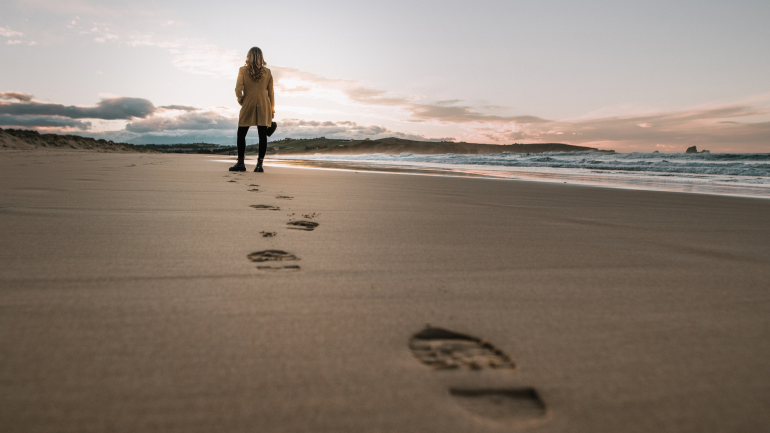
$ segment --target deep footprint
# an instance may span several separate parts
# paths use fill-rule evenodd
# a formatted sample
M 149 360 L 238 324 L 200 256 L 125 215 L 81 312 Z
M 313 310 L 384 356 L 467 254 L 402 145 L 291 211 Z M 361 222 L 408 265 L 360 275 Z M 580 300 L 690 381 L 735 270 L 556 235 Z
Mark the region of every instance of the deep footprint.
M 465 389 L 451 388 L 450 393 L 461 408 L 473 415 L 494 421 L 512 424 L 533 425 L 546 418 L 547 414 L 547 408 L 535 389 L 531 388 L 497 389 Z
M 253 262 L 278 261 L 292 261 L 301 260 L 293 254 L 284 251 L 278 250 L 265 250 L 252 253 L 247 256 L 248 259 Z
M 475 370 L 486 368 L 501 369 L 499 368 L 513 369 L 517 366 L 508 355 L 485 340 L 443 329 L 429 326 L 412 337 L 409 343 L 409 347 L 416 358 L 425 364 L 436 369 L 452 369 L 466 367 Z
M 251 205 L 249 206 L 256 209 L 265 210 L 271 210 L 275 211 L 280 210 L 280 208 L 275 206 L 267 205 Z
M 287 223 L 290 227 L 287 228 L 294 229 L 310 231 L 314 230 L 315 228 L 319 226 L 319 223 L 314 222 L 310 221 L 305 221 L 299 220 L 301 221 L 292 221 Z

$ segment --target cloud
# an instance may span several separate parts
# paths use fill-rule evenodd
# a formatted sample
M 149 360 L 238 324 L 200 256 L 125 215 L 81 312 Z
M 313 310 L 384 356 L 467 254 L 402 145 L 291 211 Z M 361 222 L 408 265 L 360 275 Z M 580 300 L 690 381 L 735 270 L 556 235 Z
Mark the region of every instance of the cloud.
M 514 140 L 543 141 L 564 141 L 574 144 L 592 145 L 621 151 L 648 150 L 656 146 L 664 148 L 681 149 L 694 145 L 714 151 L 741 151 L 770 152 L 770 122 L 751 122 L 746 119 L 770 115 L 770 107 L 750 104 L 730 104 L 721 106 L 695 108 L 686 110 L 622 116 L 608 116 L 505 126 L 494 130 L 479 131 L 487 138 L 497 142 L 508 142 Z
M 372 106 L 376 105 L 389 107 L 410 104 L 409 98 L 395 96 L 386 91 L 370 88 L 355 80 L 337 79 L 331 79 L 307 72 L 292 68 L 275 66 L 271 67 L 275 80 L 276 92 L 329 100 L 348 105 L 368 105 Z
M 274 67 L 277 90 L 293 94 L 329 99 L 343 104 L 394 110 L 408 116 L 404 121 L 464 125 L 477 131 L 481 137 L 501 143 L 516 140 L 539 141 L 566 141 L 577 144 L 589 144 L 607 147 L 613 146 L 631 150 L 642 147 L 663 144 L 680 146 L 707 145 L 717 149 L 734 150 L 743 148 L 767 152 L 770 148 L 770 136 L 767 122 L 735 122 L 736 118 L 766 117 L 770 112 L 767 98 L 760 98 L 752 104 L 733 104 L 677 111 L 624 116 L 608 116 L 558 121 L 530 115 L 504 116 L 484 113 L 471 106 L 458 105 L 462 100 L 444 100 L 433 103 L 418 103 L 415 97 L 401 97 L 382 90 L 366 87 L 357 81 L 330 79 L 294 69 Z
M 463 100 L 455 99 L 438 101 L 434 103 L 417 103 L 417 96 L 399 96 L 387 91 L 366 87 L 363 83 L 353 80 L 331 79 L 295 69 L 282 67 L 273 67 L 276 91 L 279 95 L 283 92 L 298 96 L 328 99 L 341 104 L 386 109 L 392 114 L 394 108 L 409 118 L 405 119 L 412 121 L 446 123 L 544 123 L 550 121 L 534 116 L 502 116 L 483 113 L 469 106 L 456 106 Z
M 344 105 L 370 107 L 374 109 L 387 109 L 388 113 L 385 117 L 392 118 L 394 113 L 400 113 L 414 120 L 448 123 L 491 122 L 537 122 L 542 120 L 532 116 L 524 117 L 508 117 L 485 114 L 468 107 L 448 107 L 461 100 L 440 101 L 435 104 L 416 104 L 414 96 L 399 96 L 386 91 L 368 87 L 355 80 L 327 78 L 311 73 L 292 68 L 268 65 L 275 76 L 276 94 L 285 94 L 330 100 Z M 244 65 L 245 55 L 238 51 L 219 47 L 215 45 L 186 46 L 181 42 L 171 42 L 155 41 L 150 34 L 136 37 L 128 44 L 134 46 L 155 46 L 165 48 L 172 54 L 172 64 L 181 70 L 189 73 L 234 79 L 240 66 Z
M 345 136 L 345 138 L 351 138 L 354 136 L 372 136 L 381 134 L 389 131 L 385 127 L 373 125 L 363 126 L 351 121 L 334 122 L 330 121 L 321 121 L 298 119 L 284 119 L 278 124 L 282 135 L 287 136 L 307 137 L 326 136 Z
M 141 98 L 117 97 L 108 97 L 103 99 L 94 106 L 84 107 L 34 101 L 33 95 L 20 92 L 0 92 L 0 112 L 6 125 L 41 127 L 66 127 L 84 130 L 90 129 L 92 123 L 72 120 L 78 119 L 125 120 L 131 121 L 126 124 L 125 131 L 132 133 L 165 132 L 170 131 L 233 130 L 237 129 L 237 118 L 226 116 L 228 109 L 224 107 L 216 107 L 207 111 L 187 105 L 168 105 L 157 107 L 149 100 Z
M 4 27 L 0 27 L 0 35 L 4 36 L 5 37 L 9 37 L 24 36 L 24 33 L 12 30 L 12 29 Z
M 418 96 L 402 96 L 383 90 L 370 87 L 356 80 L 329 78 L 292 68 L 268 65 L 274 75 L 276 91 L 279 97 L 284 94 L 329 100 L 344 105 L 369 108 L 387 112 L 383 117 L 392 119 L 396 115 L 400 114 L 411 121 L 446 123 L 539 123 L 546 121 L 534 116 L 502 116 L 483 113 L 469 106 L 455 106 L 462 100 L 456 99 L 438 101 L 434 103 L 417 103 Z M 157 41 L 152 34 L 131 36 L 128 45 L 136 47 L 143 46 L 153 46 L 167 49 L 172 56 L 171 61 L 174 66 L 187 73 L 205 75 L 213 77 L 235 79 L 238 70 L 245 62 L 245 53 L 211 44 L 191 46 L 182 41 Z M 97 32 L 103 30 L 95 26 L 90 32 Z
M 474 112 L 470 107 L 453 105 L 459 101 L 444 101 L 434 104 L 405 103 L 406 107 L 414 110 L 414 119 L 418 121 L 425 119 L 464 126 L 463 140 L 505 143 L 516 142 L 562 142 L 614 149 L 620 151 L 681 150 L 693 145 L 715 151 L 740 151 L 769 152 L 770 148 L 770 101 L 760 100 L 750 103 L 721 105 L 669 112 L 654 112 L 620 116 L 600 116 L 561 120 L 549 120 L 534 116 L 495 116 Z M 66 106 L 62 104 L 37 102 L 30 93 L 12 92 L 0 93 L 0 124 L 8 126 L 89 130 L 92 124 L 77 119 L 129 120 L 122 132 L 128 137 L 145 142 L 153 137 L 173 137 L 174 142 L 183 142 L 193 136 L 197 142 L 203 138 L 220 143 L 230 143 L 238 120 L 227 107 L 216 107 L 207 110 L 185 105 L 166 105 L 157 107 L 149 100 L 140 98 L 108 97 L 91 107 Z M 428 140 L 424 135 L 391 130 L 384 126 L 373 124 L 362 125 L 350 120 L 336 121 L 290 118 L 279 120 L 279 128 L 272 139 L 289 137 L 370 138 L 396 137 L 418 140 Z M 380 98 L 382 94 L 375 92 L 352 92 L 360 98 Z
M 93 27 L 86 29 L 81 29 L 78 34 L 85 35 L 95 35 L 94 41 L 101 43 L 112 40 L 119 40 L 120 37 L 112 32 L 112 30 L 104 24 L 100 24 L 94 23 Z M 71 25 L 69 27 L 73 28 L 75 26 Z
M 132 121 L 126 125 L 126 130 L 130 132 L 140 133 L 170 131 L 187 130 L 219 130 L 224 129 L 233 130 L 237 130 L 237 119 L 223 116 L 221 114 L 211 111 L 206 112 L 198 111 L 188 112 L 172 117 L 153 116 L 145 119 Z
M 12 100 L 14 99 L 19 101 L 28 102 L 32 100 L 34 96 L 33 95 L 20 92 L 6 92 L 4 93 L 0 93 L 0 99 L 7 100 Z
M 748 122 L 747 119 L 768 114 L 770 109 L 748 104 L 738 104 L 669 112 L 622 116 L 606 116 L 559 121 L 543 119 L 535 116 L 518 116 L 495 119 L 501 123 L 487 122 L 471 127 L 469 138 L 475 141 L 489 141 L 502 143 L 519 142 L 562 142 L 595 146 L 623 151 L 662 149 L 680 151 L 694 144 L 715 151 L 743 151 L 766 152 L 770 149 L 770 122 Z M 195 110 L 186 106 L 163 106 L 189 108 L 180 114 L 171 116 L 156 115 L 133 121 L 126 126 L 126 132 L 143 134 L 152 133 L 173 135 L 178 142 L 184 142 L 185 137 L 200 137 L 191 131 L 208 131 L 207 139 L 220 138 L 213 142 L 230 143 L 232 134 L 237 125 L 237 119 L 212 111 Z M 417 140 L 428 140 L 425 136 L 406 132 L 394 131 L 380 125 L 361 125 L 351 120 L 327 121 L 290 118 L 278 121 L 280 127 L 272 139 L 318 137 L 355 139 L 393 137 Z M 465 125 L 468 117 L 474 118 L 475 114 L 463 111 L 465 107 L 442 107 L 442 109 L 461 109 L 444 113 L 433 113 L 433 119 L 439 117 Z M 436 139 L 454 141 L 452 137 Z
M 354 139 L 372 138 L 395 137 L 414 140 L 428 140 L 424 135 L 412 134 L 393 131 L 383 126 L 375 125 L 359 125 L 355 122 L 351 121 L 321 121 L 298 119 L 284 119 L 278 122 L 279 127 L 273 139 L 286 137 L 297 138 L 307 138 L 318 137 Z
M 437 101 L 435 104 L 435 105 L 440 106 L 448 106 L 456 104 L 460 102 L 462 102 L 462 100 L 458 99 L 453 99 L 449 100 L 445 100 Z
M 432 120 L 447 123 L 467 123 L 471 122 L 492 123 L 520 123 L 524 124 L 541 123 L 548 123 L 550 121 L 534 116 L 499 116 L 480 113 L 467 106 L 451 106 L 423 104 L 412 104 L 408 108 L 414 118 L 425 120 Z
M 89 118 L 109 120 L 116 120 L 120 119 L 129 120 L 133 118 L 144 118 L 154 113 L 156 109 L 150 100 L 139 98 L 117 97 L 102 100 L 92 107 L 65 106 L 61 104 L 34 102 L 26 101 L 19 103 L 0 103 L 0 114 L 59 116 L 73 118 Z
M 178 105 L 168 105 L 166 106 L 162 106 L 156 107 L 159 109 L 174 110 L 191 111 L 195 111 L 199 110 L 198 108 L 190 106 Z
M 118 38 L 118 36 L 113 34 L 105 33 L 94 39 L 96 42 L 103 43 L 107 41 L 107 40 L 116 39 Z
M 0 114 L 0 125 L 4 126 L 27 127 L 35 127 L 48 128 L 52 127 L 59 128 L 71 128 L 81 130 L 85 130 L 90 129 L 92 123 L 59 116 L 17 116 L 5 114 Z

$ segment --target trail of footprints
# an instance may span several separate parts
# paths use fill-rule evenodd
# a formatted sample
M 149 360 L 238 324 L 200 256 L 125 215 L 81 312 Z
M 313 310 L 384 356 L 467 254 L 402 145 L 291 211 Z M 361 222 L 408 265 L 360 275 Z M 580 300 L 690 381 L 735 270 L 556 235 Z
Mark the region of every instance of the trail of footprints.
M 428 325 L 425 329 L 413 335 L 409 342 L 409 348 L 417 360 L 435 370 L 457 370 L 461 369 L 480 370 L 514 370 L 516 365 L 510 356 L 486 340 L 475 337 Z M 463 410 L 474 416 L 519 428 L 533 427 L 548 418 L 548 409 L 538 393 L 533 387 L 485 388 L 450 387 L 449 394 Z
M 300 266 L 296 264 L 288 264 L 283 262 L 292 262 L 301 260 L 296 255 L 280 250 L 264 250 L 251 253 L 247 257 L 248 260 L 257 264 L 256 268 L 265 271 L 296 271 L 300 270 Z M 314 218 L 320 214 L 312 213 L 302 215 L 306 220 L 291 220 L 287 222 L 287 228 L 306 231 L 312 231 L 321 224 L 309 220 Z M 279 211 L 280 207 L 271 205 L 259 204 L 254 204 L 249 207 L 259 210 Z M 260 235 L 265 238 L 272 238 L 277 236 L 277 231 L 261 231 Z M 258 184 L 248 184 L 248 192 L 261 192 Z M 285 200 L 292 200 L 293 196 L 278 195 L 274 198 Z M 236 177 L 240 178 L 244 175 L 240 173 L 233 173 Z M 226 182 L 237 183 L 237 179 L 231 179 Z M 223 177 L 230 177 L 229 173 Z M 295 215 L 293 212 L 290 217 Z
M 489 370 L 510 371 L 515 370 L 517 366 L 512 358 L 487 340 L 428 325 L 426 328 L 412 336 L 408 346 L 414 356 L 418 361 L 434 370 L 448 371 L 465 369 L 474 371 Z M 510 426 L 518 429 L 536 426 L 548 418 L 548 409 L 535 388 L 531 387 L 483 388 L 450 387 L 448 392 L 460 408 L 473 416 Z M 259 269 L 265 271 L 300 271 L 300 266 L 294 263 L 302 260 L 294 254 L 281 250 L 269 249 L 251 253 L 247 257 Z M 320 223 L 309 221 L 319 215 L 312 213 L 302 215 L 303 220 L 290 220 L 287 224 L 287 228 L 307 231 L 311 231 L 318 227 Z M 249 206 L 255 209 L 277 211 L 281 209 L 276 206 L 259 204 Z M 278 236 L 276 231 L 260 231 L 261 236 L 271 238 Z M 249 192 L 260 192 L 257 184 L 249 184 Z M 294 197 L 278 195 L 277 199 L 290 200 Z

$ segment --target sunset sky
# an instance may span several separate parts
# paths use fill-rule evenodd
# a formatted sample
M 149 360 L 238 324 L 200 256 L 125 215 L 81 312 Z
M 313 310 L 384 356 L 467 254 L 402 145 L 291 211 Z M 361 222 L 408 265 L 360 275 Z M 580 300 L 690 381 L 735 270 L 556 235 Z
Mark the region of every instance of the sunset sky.
M 135 143 L 173 143 L 203 141 L 234 145 L 238 106 L 234 92 L 236 75 L 250 46 L 260 46 L 276 80 L 276 119 L 280 126 L 273 139 L 287 137 L 367 138 L 395 137 L 507 144 L 511 143 L 560 142 L 624 151 L 680 152 L 693 145 L 713 151 L 770 152 L 770 1 L 474 1 L 319 1 L 241 2 L 5 0 L 0 7 L 0 128 L 35 128 L 43 132 L 64 132 Z

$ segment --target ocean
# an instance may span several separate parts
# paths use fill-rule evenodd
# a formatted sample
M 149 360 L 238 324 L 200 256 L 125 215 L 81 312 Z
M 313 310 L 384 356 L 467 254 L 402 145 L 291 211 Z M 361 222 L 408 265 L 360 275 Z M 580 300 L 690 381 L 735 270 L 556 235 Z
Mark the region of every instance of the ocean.
M 374 154 L 350 155 L 317 154 L 311 155 L 279 155 L 275 157 L 294 165 L 303 161 L 312 162 L 317 166 L 327 162 L 336 168 L 360 169 L 443 175 L 469 176 L 566 183 L 607 187 L 770 198 L 770 154 L 706 153 L 693 154 L 649 153 L 604 153 L 590 152 L 525 154 L 504 152 L 496 154 L 443 154 L 427 155 L 403 153 L 399 155 Z

